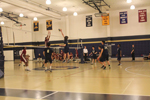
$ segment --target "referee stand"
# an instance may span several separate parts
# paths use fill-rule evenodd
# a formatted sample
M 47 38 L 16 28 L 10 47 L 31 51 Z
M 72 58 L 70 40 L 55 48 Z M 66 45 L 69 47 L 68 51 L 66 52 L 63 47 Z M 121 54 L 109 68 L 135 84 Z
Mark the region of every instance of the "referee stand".
M 3 47 L 3 41 L 1 28 L 0 26 L 0 78 L 3 78 L 4 76 L 4 60 Z

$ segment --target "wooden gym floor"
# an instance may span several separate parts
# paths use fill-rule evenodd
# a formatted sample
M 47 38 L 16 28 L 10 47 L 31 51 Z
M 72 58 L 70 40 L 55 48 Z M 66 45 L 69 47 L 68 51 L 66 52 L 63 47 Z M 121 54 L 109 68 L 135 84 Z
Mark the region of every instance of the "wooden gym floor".
M 111 69 L 108 68 L 105 70 L 100 69 L 101 65 L 97 63 L 91 66 L 90 63 L 85 64 L 73 63 L 66 63 L 56 62 L 52 64 L 55 68 L 52 73 L 48 72 L 44 72 L 44 70 L 33 70 L 30 72 L 25 72 L 23 66 L 18 66 L 19 61 L 5 61 L 5 78 L 0 79 L 0 100 L 101 100 L 150 100 L 150 62 L 146 61 L 142 61 L 142 57 L 141 60 L 133 62 L 128 59 L 123 59 L 122 66 L 118 66 L 118 63 L 115 58 L 111 60 Z M 30 61 L 29 64 L 30 69 L 38 68 L 41 67 L 42 63 L 37 63 L 33 61 Z M 78 66 L 80 68 L 74 68 Z

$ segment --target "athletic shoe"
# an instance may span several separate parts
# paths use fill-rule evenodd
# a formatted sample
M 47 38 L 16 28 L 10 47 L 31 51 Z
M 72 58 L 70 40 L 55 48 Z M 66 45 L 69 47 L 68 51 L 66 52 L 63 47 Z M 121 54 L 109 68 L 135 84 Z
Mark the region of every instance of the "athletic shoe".
M 67 60 L 63 60 L 63 63 L 67 62 L 65 61 Z
M 32 71 L 29 69 L 25 69 L 25 71 Z
M 120 66 L 120 64 L 117 65 Z
M 104 68 L 104 64 L 103 66 L 100 68 Z
M 93 65 L 93 63 L 90 64 Z
M 105 70 L 106 68 L 107 67 L 102 68 Z
M 49 69 L 50 72 L 53 72 L 51 71 L 53 70 Z
M 45 72 L 49 71 L 49 69 L 46 69 Z
M 20 67 L 20 64 L 19 65 Z
M 111 66 L 109 64 L 109 69 L 111 69 Z
M 69 63 L 71 61 L 69 60 L 66 62 Z
M 43 63 L 42 68 L 44 68 L 44 64 Z

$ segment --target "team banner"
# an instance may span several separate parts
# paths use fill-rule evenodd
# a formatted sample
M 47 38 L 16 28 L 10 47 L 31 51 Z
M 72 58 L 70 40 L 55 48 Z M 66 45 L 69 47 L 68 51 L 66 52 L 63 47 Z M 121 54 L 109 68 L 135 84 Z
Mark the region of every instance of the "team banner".
M 128 22 L 128 20 L 127 11 L 123 11 L 125 12 L 120 12 L 120 24 L 127 24 Z
M 86 27 L 92 27 L 93 25 L 92 19 L 92 15 L 88 15 L 87 17 L 86 15 Z
M 139 20 L 139 22 L 147 22 L 147 10 L 145 9 L 141 10 L 138 10 Z
M 39 31 L 39 21 L 35 21 L 34 24 L 34 31 Z
M 106 16 L 102 16 L 102 24 L 103 26 L 108 25 L 109 25 L 109 14 Z
M 52 30 L 52 20 L 47 20 L 46 23 L 47 30 Z

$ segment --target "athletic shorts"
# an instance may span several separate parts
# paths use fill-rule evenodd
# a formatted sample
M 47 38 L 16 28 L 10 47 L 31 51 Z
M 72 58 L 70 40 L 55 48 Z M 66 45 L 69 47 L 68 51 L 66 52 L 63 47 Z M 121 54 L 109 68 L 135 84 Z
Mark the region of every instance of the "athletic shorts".
M 24 57 L 21 57 L 20 55 L 21 62 L 22 60 L 25 64 L 27 61 L 28 60 Z
M 109 61 L 109 55 L 106 55 L 105 58 L 106 61 Z
M 95 55 L 92 56 L 93 59 L 97 59 L 97 56 Z
M 49 63 L 48 62 L 52 63 L 52 59 L 50 58 L 45 58 L 45 63 Z
M 119 57 L 118 55 L 117 60 L 120 61 L 121 59 L 120 55 Z
M 101 56 L 100 61 L 101 62 L 102 62 L 106 61 L 106 57 L 105 56 Z
M 64 48 L 64 53 L 69 53 L 69 48 Z

